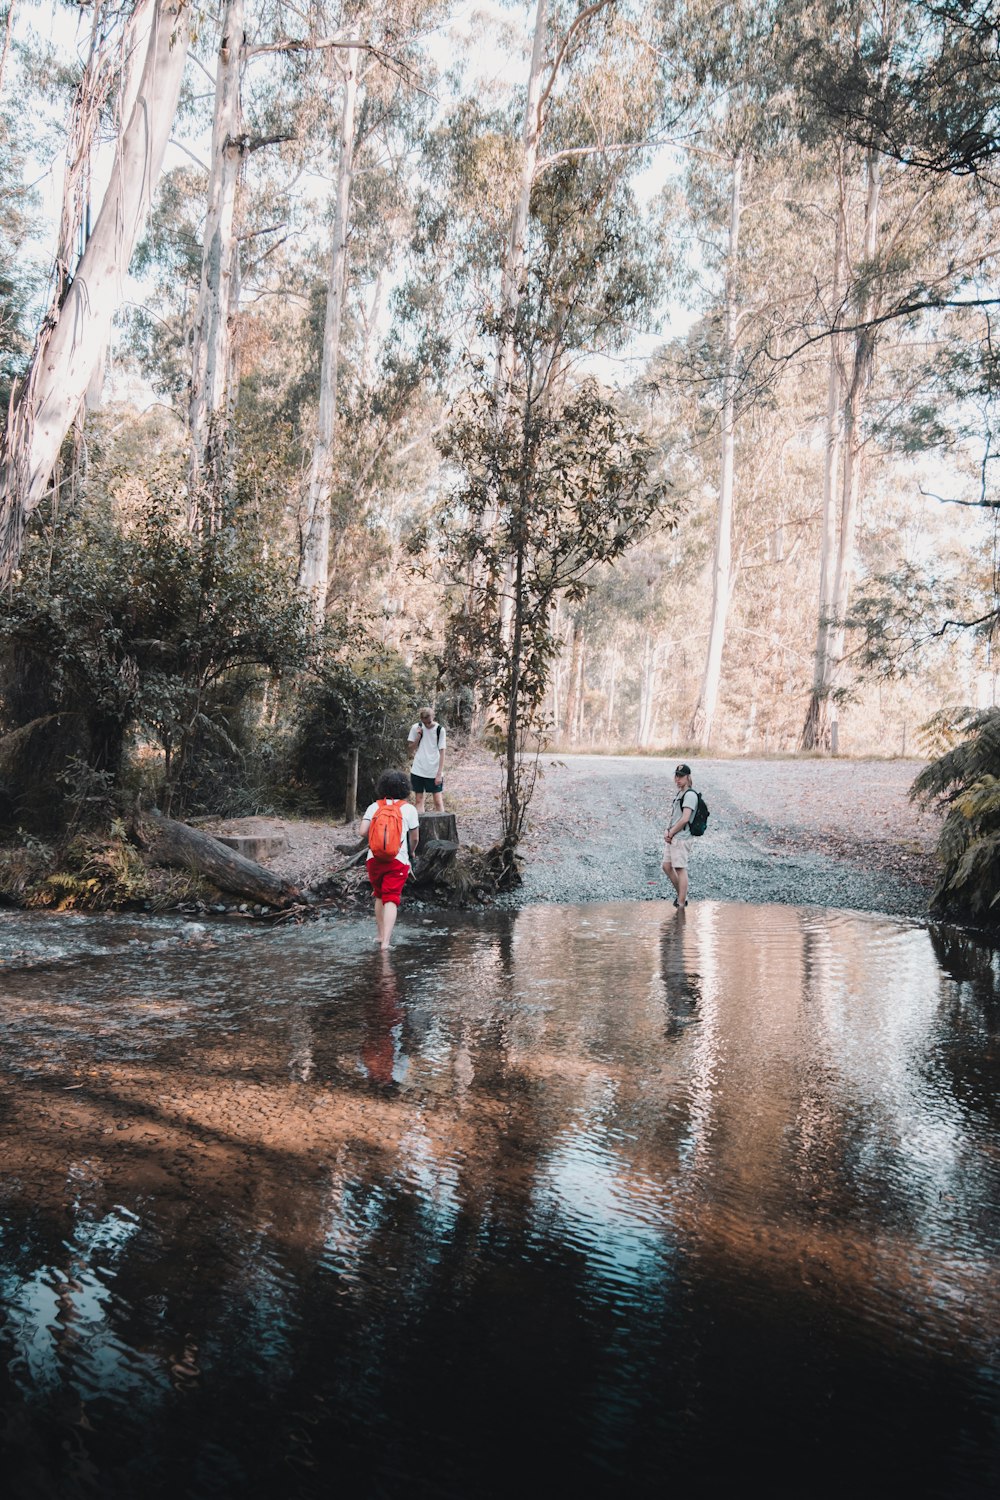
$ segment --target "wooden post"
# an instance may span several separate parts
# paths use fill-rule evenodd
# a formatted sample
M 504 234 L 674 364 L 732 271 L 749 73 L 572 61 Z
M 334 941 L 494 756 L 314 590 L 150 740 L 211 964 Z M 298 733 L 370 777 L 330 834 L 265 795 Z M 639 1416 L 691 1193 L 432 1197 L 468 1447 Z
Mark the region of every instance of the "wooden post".
M 345 808 L 345 818 L 348 823 L 354 822 L 356 815 L 359 751 L 355 747 L 349 752 L 348 765 L 348 775 Z

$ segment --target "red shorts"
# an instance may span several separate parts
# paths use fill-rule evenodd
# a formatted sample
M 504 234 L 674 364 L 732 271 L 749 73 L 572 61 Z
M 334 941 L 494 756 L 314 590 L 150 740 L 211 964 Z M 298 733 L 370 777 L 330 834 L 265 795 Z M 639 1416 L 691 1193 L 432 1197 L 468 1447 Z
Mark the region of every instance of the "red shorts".
M 395 858 L 388 860 L 369 858 L 367 862 L 368 877 L 376 897 L 386 904 L 400 905 L 402 890 L 410 871 L 410 866 Z

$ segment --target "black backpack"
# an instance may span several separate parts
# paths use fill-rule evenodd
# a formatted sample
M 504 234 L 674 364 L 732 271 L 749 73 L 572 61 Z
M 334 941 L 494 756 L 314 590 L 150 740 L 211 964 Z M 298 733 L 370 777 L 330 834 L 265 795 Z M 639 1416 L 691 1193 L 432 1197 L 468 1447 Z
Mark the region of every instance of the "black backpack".
M 699 837 L 705 833 L 710 812 L 707 804 L 701 794 L 691 787 L 697 799 L 697 806 L 688 823 L 687 827 L 692 836 Z

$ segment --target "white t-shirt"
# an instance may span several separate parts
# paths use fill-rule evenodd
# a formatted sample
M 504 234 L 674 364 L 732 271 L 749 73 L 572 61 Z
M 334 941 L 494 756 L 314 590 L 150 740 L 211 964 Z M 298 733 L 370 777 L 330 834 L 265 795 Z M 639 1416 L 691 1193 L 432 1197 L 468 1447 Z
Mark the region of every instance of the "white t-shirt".
M 408 830 L 419 830 L 419 816 L 416 809 L 412 803 L 405 801 L 400 804 L 403 824 L 403 838 L 396 859 L 408 866 L 410 865 Z M 379 807 L 377 801 L 369 805 L 363 816 L 363 821 L 366 825 L 370 823 Z M 370 852 L 366 858 L 370 859 L 374 856 Z
M 408 735 L 408 743 L 412 744 L 419 739 L 417 749 L 411 767 L 413 773 L 427 778 L 436 779 L 438 768 L 440 750 L 446 747 L 446 729 L 436 722 L 428 727 L 417 721 L 412 726 Z
M 698 806 L 698 796 L 692 788 L 687 788 L 682 794 L 678 793 L 674 795 L 668 827 L 674 827 L 681 817 L 685 809 L 690 809 L 691 818 L 693 818 Z M 673 835 L 674 840 L 692 838 L 687 824 Z

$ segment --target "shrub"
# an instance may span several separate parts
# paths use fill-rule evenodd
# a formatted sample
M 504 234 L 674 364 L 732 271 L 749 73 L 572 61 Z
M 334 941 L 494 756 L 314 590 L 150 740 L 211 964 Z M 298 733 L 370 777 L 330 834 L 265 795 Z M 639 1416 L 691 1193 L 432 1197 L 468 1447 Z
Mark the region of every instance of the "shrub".
M 966 917 L 978 922 L 995 924 L 1000 896 L 1000 708 L 983 711 L 953 710 L 949 714 L 950 738 L 959 741 L 934 760 L 916 778 L 910 795 L 926 803 L 936 801 L 947 809 L 937 848 L 941 867 L 938 883 L 932 897 L 932 906 L 941 913 Z M 939 740 L 944 728 L 940 714 L 932 723 Z
M 290 775 L 300 797 L 330 811 L 343 811 L 351 749 L 359 749 L 358 804 L 361 808 L 372 799 L 381 770 L 406 763 L 406 734 L 414 715 L 414 685 L 408 668 L 396 653 L 388 649 L 375 650 L 360 634 L 350 643 L 355 650 L 339 656 L 328 654 L 314 679 L 303 691 L 290 754 Z
M 296 671 L 308 660 L 310 644 L 306 612 L 291 571 L 252 523 L 229 526 L 211 535 L 191 535 L 183 521 L 183 499 L 166 482 L 139 517 L 128 522 L 94 512 L 55 522 L 47 539 L 37 533 L 26 549 L 19 583 L 0 606 L 0 816 L 50 828 L 66 825 L 94 792 L 95 777 L 110 791 L 120 785 L 125 751 L 134 730 L 153 736 L 164 756 L 160 798 L 168 810 L 181 811 L 192 798 L 200 760 L 222 757 L 239 780 L 241 752 L 232 728 L 267 678 Z

